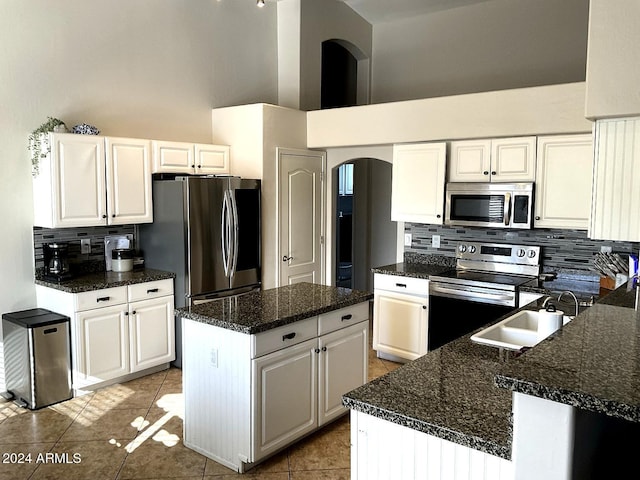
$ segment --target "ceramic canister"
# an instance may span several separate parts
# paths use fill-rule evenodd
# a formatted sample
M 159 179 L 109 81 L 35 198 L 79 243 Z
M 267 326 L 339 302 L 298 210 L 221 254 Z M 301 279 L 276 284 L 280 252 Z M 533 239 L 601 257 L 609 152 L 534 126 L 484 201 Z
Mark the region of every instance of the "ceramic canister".
M 556 309 L 554 305 L 550 305 L 545 309 L 540 309 L 538 312 L 538 323 L 537 327 L 538 339 L 541 340 L 547 337 L 557 330 L 562 327 L 564 312 Z
M 112 271 L 117 272 L 125 272 L 133 270 L 133 249 L 114 249 L 112 252 Z

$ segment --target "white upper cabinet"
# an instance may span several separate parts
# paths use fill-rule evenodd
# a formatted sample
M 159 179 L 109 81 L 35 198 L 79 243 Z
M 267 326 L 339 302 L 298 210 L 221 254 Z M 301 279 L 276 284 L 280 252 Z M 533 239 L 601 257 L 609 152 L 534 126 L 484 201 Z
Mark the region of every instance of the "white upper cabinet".
M 229 158 L 229 147 L 222 145 L 196 144 L 183 142 L 153 141 L 153 173 L 201 174 L 205 175 L 226 174 L 230 173 Z
M 531 182 L 535 180 L 536 136 L 457 141 L 450 142 L 450 158 L 448 167 L 448 182 Z
M 50 133 L 47 137 L 51 151 L 40 160 L 39 174 L 33 179 L 34 211 L 34 225 L 49 228 L 88 226 L 152 222 L 151 197 L 150 142 L 146 140 L 128 139 L 112 139 L 100 136 Z
M 230 172 L 229 163 L 229 147 L 227 146 L 200 144 L 194 144 L 195 154 L 195 162 L 196 174 L 212 175 L 219 174 L 227 174 Z
M 108 225 L 143 223 L 149 223 L 153 222 L 151 167 L 151 145 L 149 140 L 124 138 L 116 138 L 106 137 L 106 144 L 107 209 L 109 217 Z
M 596 121 L 595 134 L 595 145 L 594 183 L 589 237 L 595 239 L 640 242 L 640 169 L 637 162 L 640 157 L 640 117 L 622 119 L 602 120 Z
M 195 169 L 194 152 L 193 144 L 189 143 L 161 141 L 152 141 L 153 149 L 153 173 L 160 173 L 164 172 L 171 173 L 182 173 L 189 174 L 194 173 Z
M 391 220 L 433 224 L 443 224 L 443 216 L 446 158 L 446 142 L 435 142 L 434 143 L 402 144 L 393 147 Z
M 593 142 L 591 133 L 578 135 L 539 136 L 537 146 L 537 168 L 535 190 L 535 228 L 546 228 L 588 229 L 590 215 L 593 172 Z

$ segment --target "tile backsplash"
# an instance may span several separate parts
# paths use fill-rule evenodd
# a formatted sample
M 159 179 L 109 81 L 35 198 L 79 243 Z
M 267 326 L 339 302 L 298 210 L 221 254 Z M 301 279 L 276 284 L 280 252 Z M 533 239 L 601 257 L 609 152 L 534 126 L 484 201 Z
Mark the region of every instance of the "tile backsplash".
M 467 240 L 491 243 L 507 243 L 540 246 L 542 253 L 542 263 L 543 271 L 548 272 L 560 269 L 584 271 L 592 273 L 589 269 L 592 264 L 594 255 L 600 251 L 601 246 L 611 246 L 613 253 L 620 253 L 624 260 L 631 253 L 638 254 L 640 243 L 636 242 L 603 241 L 588 239 L 586 231 L 578 230 L 543 229 L 519 230 L 507 230 L 470 227 L 466 228 L 410 223 L 405 223 L 405 233 L 412 233 L 412 247 L 405 246 L 405 253 L 420 254 L 436 254 L 455 257 L 455 250 L 458 242 Z M 440 235 L 440 248 L 432 248 L 432 235 Z
M 108 235 L 123 235 L 130 234 L 134 236 L 135 243 L 135 225 L 117 225 L 119 226 L 98 227 L 59 228 L 55 229 L 49 228 L 33 227 L 34 249 L 34 259 L 36 272 L 44 268 L 43 249 L 44 244 L 59 242 L 67 242 L 69 246 L 69 262 L 70 266 L 82 264 L 91 264 L 94 268 L 104 270 L 104 237 Z M 88 254 L 82 254 L 80 248 L 80 239 L 90 239 L 91 245 L 91 252 Z

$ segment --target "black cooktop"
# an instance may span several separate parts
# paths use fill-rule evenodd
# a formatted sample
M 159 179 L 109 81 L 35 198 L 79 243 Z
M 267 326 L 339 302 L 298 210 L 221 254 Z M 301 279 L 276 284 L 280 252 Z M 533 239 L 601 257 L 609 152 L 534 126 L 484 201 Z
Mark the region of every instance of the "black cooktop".
M 494 286 L 499 285 L 503 288 L 508 287 L 516 288 L 525 285 L 537 286 L 537 277 L 502 273 L 498 272 L 489 272 L 463 269 L 459 270 L 453 269 L 434 276 L 430 276 L 430 280 L 435 281 L 441 280 L 462 285 L 465 284 L 474 285 L 483 284 L 487 286 Z

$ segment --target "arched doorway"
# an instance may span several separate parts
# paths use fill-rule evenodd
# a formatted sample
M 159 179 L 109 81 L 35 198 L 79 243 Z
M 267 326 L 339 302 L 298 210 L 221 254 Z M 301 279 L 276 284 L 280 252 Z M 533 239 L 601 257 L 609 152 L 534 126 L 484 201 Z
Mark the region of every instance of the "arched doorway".
M 334 276 L 335 285 L 364 290 L 373 291 L 373 277 L 370 268 L 395 263 L 397 248 L 397 223 L 390 220 L 391 197 L 391 163 L 373 158 L 354 158 L 333 168 L 334 242 L 335 255 Z
M 369 103 L 369 61 L 359 49 L 350 43 L 342 40 L 333 39 L 322 42 L 321 79 L 321 109 L 351 106 Z

